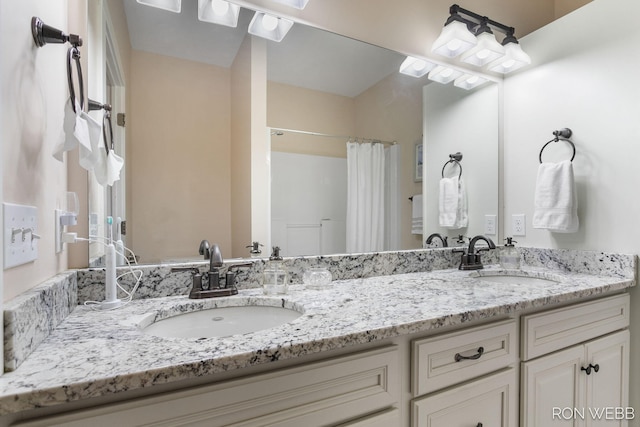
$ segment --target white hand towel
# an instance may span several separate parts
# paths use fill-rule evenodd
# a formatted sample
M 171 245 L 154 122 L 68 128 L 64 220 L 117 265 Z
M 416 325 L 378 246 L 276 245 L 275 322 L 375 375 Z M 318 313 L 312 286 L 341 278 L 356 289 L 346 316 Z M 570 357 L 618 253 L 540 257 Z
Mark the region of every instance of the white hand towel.
M 571 161 L 567 160 L 559 163 L 541 163 L 538 169 L 534 201 L 533 228 L 548 229 L 553 232 L 566 233 L 572 233 L 578 231 L 579 221 L 577 214 L 577 196 L 572 165 Z
M 65 107 L 65 113 L 63 125 L 63 133 L 58 144 L 54 150 L 53 155 L 57 160 L 62 161 L 64 152 L 72 150 L 79 146 L 79 162 L 81 166 L 87 170 L 92 170 L 97 159 L 92 147 L 99 144 L 101 129 L 101 125 L 87 115 L 76 101 L 75 106 L 76 111 L 74 113 L 70 100 L 67 100 Z
M 111 186 L 120 179 L 120 173 L 124 163 L 124 159 L 117 155 L 114 150 L 110 150 L 107 155 L 105 148 L 103 147 L 99 149 L 99 156 L 94 168 L 94 173 L 98 183 L 103 186 Z
M 423 234 L 423 209 L 422 194 L 417 194 L 412 197 L 412 227 L 411 234 Z
M 460 178 L 458 182 L 458 200 L 456 212 L 456 219 L 453 227 L 452 228 L 456 229 L 463 228 L 468 226 L 468 218 L 467 199 L 466 188 L 462 179 Z
M 439 225 L 442 227 L 452 227 L 455 225 L 459 200 L 458 187 L 458 177 L 454 177 L 450 178 L 442 178 L 439 183 Z

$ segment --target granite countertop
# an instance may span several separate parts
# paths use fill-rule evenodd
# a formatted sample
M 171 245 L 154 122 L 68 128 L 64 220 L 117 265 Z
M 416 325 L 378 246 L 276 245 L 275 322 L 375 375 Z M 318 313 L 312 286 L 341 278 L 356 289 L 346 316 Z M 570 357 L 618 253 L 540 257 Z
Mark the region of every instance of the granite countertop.
M 288 294 L 281 297 L 266 297 L 257 289 L 242 290 L 235 296 L 215 299 L 193 300 L 180 296 L 135 300 L 126 306 L 112 311 L 98 311 L 86 306 L 76 307 L 16 370 L 0 377 L 0 415 L 92 397 L 203 376 L 409 334 L 501 316 L 558 303 L 569 302 L 634 286 L 633 279 L 562 272 L 533 267 L 524 269 L 519 274 L 550 279 L 554 281 L 540 284 L 502 284 L 480 280 L 477 276 L 504 271 L 493 265 L 480 272 L 446 270 L 334 281 L 331 290 L 307 290 L 301 285 L 292 285 Z M 292 322 L 266 330 L 223 338 L 189 339 L 155 337 L 141 332 L 140 325 L 149 322 L 149 315 L 160 318 L 199 308 L 220 307 L 236 305 L 273 305 L 295 309 L 304 313 Z

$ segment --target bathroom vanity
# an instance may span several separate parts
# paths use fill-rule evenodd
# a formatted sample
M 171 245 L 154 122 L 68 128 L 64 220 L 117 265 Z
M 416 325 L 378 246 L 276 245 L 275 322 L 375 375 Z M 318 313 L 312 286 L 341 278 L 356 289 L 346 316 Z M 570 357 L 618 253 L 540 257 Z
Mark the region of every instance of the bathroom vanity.
M 0 378 L 0 425 L 40 426 L 133 425 L 281 426 L 320 425 L 361 426 L 450 426 L 455 424 L 494 426 L 547 426 L 555 407 L 623 407 L 627 405 L 629 298 L 627 289 L 635 284 L 636 258 L 592 253 L 601 261 L 588 263 L 598 271 L 551 269 L 550 257 L 541 265 L 528 265 L 518 272 L 505 271 L 492 264 L 478 273 L 448 269 L 339 280 L 328 290 L 305 290 L 302 285 L 292 285 L 289 294 L 280 298 L 263 296 L 260 289 L 241 289 L 239 295 L 209 300 L 189 300 L 184 296 L 169 296 L 137 300 L 118 310 L 103 312 L 79 305 L 16 369 Z M 269 329 L 221 338 L 162 338 L 143 333 L 141 327 L 155 320 L 191 310 L 241 305 L 285 306 L 303 313 L 295 320 Z

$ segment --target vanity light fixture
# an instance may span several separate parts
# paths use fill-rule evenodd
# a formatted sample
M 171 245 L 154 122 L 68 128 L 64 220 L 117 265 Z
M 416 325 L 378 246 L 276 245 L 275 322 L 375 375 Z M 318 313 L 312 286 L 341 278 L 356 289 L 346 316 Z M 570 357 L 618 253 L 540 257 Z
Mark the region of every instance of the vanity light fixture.
M 476 31 L 477 45 L 471 49 L 462 54 L 460 61 L 481 67 L 495 60 L 504 56 L 505 52 L 505 48 L 499 43 L 497 41 L 487 22 L 483 20 L 483 22 Z
M 506 74 L 522 67 L 530 64 L 531 60 L 528 54 L 523 51 L 515 37 L 512 35 L 506 37 L 503 43 L 505 50 L 504 56 L 489 64 L 489 68 L 490 70 Z
M 138 3 L 145 5 L 154 7 L 173 12 L 177 13 L 181 13 L 181 0 L 137 0 Z
M 263 12 L 256 11 L 249 25 L 248 31 L 250 34 L 265 38 L 273 41 L 280 42 L 286 35 L 293 25 L 293 21 Z
M 477 87 L 487 82 L 489 80 L 478 75 L 468 74 L 464 74 L 454 80 L 454 86 L 464 89 L 469 90 Z
M 304 9 L 309 1 L 310 0 L 273 0 L 273 1 L 293 7 L 300 10 Z
M 432 45 L 432 52 L 451 58 L 462 54 L 461 60 L 467 63 L 478 66 L 487 66 L 493 71 L 504 73 L 510 72 L 531 63 L 529 56 L 521 49 L 514 35 L 515 29 L 486 17 L 473 12 L 454 4 L 449 9 L 450 14 L 440 35 Z M 498 30 L 506 35 L 501 43 L 498 43 L 491 29 Z
M 241 7 L 237 5 L 224 0 L 198 0 L 198 18 L 200 21 L 209 22 L 235 28 L 237 26 L 240 8 Z
M 433 70 L 429 72 L 428 78 L 433 81 L 444 84 L 447 84 L 461 76 L 464 72 L 448 67 L 437 65 Z
M 430 62 L 419 58 L 408 56 L 403 62 L 400 67 L 399 72 L 410 76 L 418 78 L 423 76 L 436 67 L 436 64 Z
M 477 38 L 469 31 L 467 21 L 458 14 L 458 5 L 453 5 L 450 9 L 451 14 L 446 23 L 439 36 L 432 45 L 432 52 L 444 56 L 451 58 L 455 57 L 477 45 Z

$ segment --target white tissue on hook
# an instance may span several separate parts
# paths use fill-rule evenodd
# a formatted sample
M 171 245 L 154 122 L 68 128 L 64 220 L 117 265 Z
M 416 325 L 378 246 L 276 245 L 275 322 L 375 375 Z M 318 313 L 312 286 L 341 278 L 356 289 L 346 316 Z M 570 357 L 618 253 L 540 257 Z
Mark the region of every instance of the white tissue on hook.
M 120 179 L 120 172 L 124 164 L 124 159 L 117 155 L 113 149 L 107 154 L 105 148 L 100 147 L 98 151 L 99 153 L 98 160 L 93 170 L 96 178 L 99 184 L 104 186 L 107 185 L 111 186 Z
M 71 105 L 71 101 L 67 100 L 65 107 L 65 111 L 63 127 L 63 135 L 61 135 L 61 139 L 55 149 L 53 155 L 57 160 L 62 161 L 64 152 L 72 150 L 79 146 L 80 165 L 87 170 L 91 170 L 95 161 L 92 149 L 92 137 L 95 141 L 96 135 L 99 139 L 99 124 L 98 126 L 98 135 L 93 123 L 89 123 L 83 115 L 82 110 L 77 100 L 75 104 L 75 113 Z
M 102 125 L 82 110 L 78 102 L 75 102 L 75 113 L 71 105 L 71 101 L 67 100 L 65 107 L 65 112 L 63 128 L 63 134 L 60 141 L 54 150 L 53 157 L 62 162 L 64 152 L 70 151 L 79 146 L 79 165 L 89 171 L 93 171 L 99 184 L 112 186 L 120 177 L 120 172 L 125 161 L 112 150 L 107 154 L 104 144 L 103 138 Z

